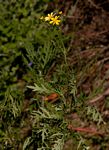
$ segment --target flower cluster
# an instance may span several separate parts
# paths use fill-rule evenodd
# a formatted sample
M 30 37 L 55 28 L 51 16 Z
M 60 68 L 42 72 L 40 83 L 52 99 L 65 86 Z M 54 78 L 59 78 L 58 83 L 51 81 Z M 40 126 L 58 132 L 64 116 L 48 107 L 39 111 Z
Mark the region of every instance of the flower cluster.
M 59 25 L 61 21 L 60 18 L 60 14 L 61 16 L 62 12 L 61 10 L 58 14 L 54 13 L 53 12 L 49 14 L 45 17 L 41 16 L 43 17 L 39 18 L 50 23 L 51 24 L 55 25 Z

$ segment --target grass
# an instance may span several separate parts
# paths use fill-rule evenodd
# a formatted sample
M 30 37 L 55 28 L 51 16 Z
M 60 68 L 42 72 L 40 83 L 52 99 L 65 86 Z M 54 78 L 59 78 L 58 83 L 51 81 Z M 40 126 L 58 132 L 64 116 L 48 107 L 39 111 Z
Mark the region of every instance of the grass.
M 31 2 L 25 1 L 24 8 L 21 0 L 17 3 L 11 0 L 11 4 L 4 1 L 3 3 L 0 3 L 0 8 L 2 8 L 3 13 L 0 17 L 1 22 L 0 31 L 2 34 L 1 38 L 0 57 L 1 57 L 0 62 L 1 69 L 0 70 L 0 77 L 1 81 L 0 86 L 1 91 L 0 96 L 0 146 L 0 150 L 6 150 L 10 149 L 15 150 L 35 150 L 33 149 L 42 150 L 88 150 L 93 149 L 94 144 L 99 145 L 101 149 L 106 149 L 108 146 L 107 141 L 109 136 L 104 134 L 107 127 L 108 122 L 105 122 L 102 114 L 97 106 L 91 106 L 87 104 L 88 99 L 94 95 L 98 94 L 101 89 L 94 89 L 88 97 L 82 90 L 78 90 L 79 81 L 82 80 L 82 75 L 92 66 L 93 62 L 96 63 L 96 57 L 85 66 L 83 66 L 84 62 L 82 64 L 82 71 L 80 63 L 80 73 L 78 73 L 78 69 L 69 62 L 69 46 L 66 46 L 70 37 L 66 37 L 63 33 L 60 26 L 56 26 L 39 19 L 44 13 L 46 14 L 48 2 L 43 1 Z M 108 108 L 108 99 L 105 104 Z M 9 21 L 14 23 L 8 25 Z M 6 22 L 4 18 L 9 18 Z M 12 15 L 14 11 L 15 16 Z M 64 20 L 66 18 L 59 18 Z M 8 26 L 7 30 L 4 28 Z M 83 76 L 84 80 L 85 76 Z

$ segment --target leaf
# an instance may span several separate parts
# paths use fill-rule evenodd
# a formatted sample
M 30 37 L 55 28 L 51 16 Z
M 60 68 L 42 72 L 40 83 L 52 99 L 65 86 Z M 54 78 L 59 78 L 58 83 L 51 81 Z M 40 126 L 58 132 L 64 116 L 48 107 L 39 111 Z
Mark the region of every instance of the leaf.
M 31 143 L 30 139 L 31 141 L 31 137 L 28 137 L 25 141 L 23 145 L 23 150 L 26 150 L 26 147 Z
M 34 83 L 34 86 L 26 86 L 29 88 L 33 90 L 34 91 L 36 91 L 40 93 L 47 93 L 47 94 L 51 92 L 51 90 L 47 89 L 42 83 L 41 86 L 38 86 L 38 85 Z

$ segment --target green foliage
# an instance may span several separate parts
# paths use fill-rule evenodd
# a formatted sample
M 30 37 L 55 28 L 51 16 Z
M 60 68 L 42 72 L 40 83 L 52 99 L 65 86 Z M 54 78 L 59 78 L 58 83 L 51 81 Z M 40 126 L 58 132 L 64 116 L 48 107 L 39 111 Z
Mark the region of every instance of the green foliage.
M 98 108 L 94 107 L 88 106 L 87 109 L 87 114 L 90 118 L 91 119 L 95 122 L 97 122 L 98 126 L 100 123 L 104 123 L 105 125 L 105 122 L 104 122 L 102 117 L 100 113 L 97 109 Z
M 33 120 L 33 134 L 32 141 L 33 139 L 35 144 L 35 141 L 37 141 L 37 149 L 44 149 L 61 150 L 63 149 L 64 141 L 68 135 L 66 134 L 67 128 L 66 130 L 67 124 L 63 117 L 63 112 L 62 108 L 58 108 L 60 109 L 57 111 L 55 106 L 48 104 L 47 103 L 46 108 L 42 107 L 40 107 L 38 111 L 34 111 L 32 112 Z M 29 143 L 28 141 L 28 145 L 29 147 Z M 39 139 L 40 137 L 40 141 Z M 33 145 L 34 147 L 34 143 Z M 25 143 L 24 144 L 25 146 Z
M 16 64 L 15 66 L 13 65 L 12 65 L 15 60 L 16 59 L 14 58 L 19 56 L 19 53 L 15 54 L 15 57 L 12 56 L 14 55 L 13 52 L 11 56 L 8 55 L 10 55 L 9 53 L 5 53 L 5 50 L 4 53 L 1 52 L 2 55 L 0 61 L 0 91 L 1 91 L 0 95 L 0 99 L 2 99 L 4 96 L 6 90 L 9 85 L 16 82 L 17 80 L 16 71 L 18 70 L 18 66 L 20 65 Z
M 64 95 L 68 92 L 70 91 L 70 93 L 75 99 L 76 89 L 76 85 L 74 81 L 75 81 L 75 79 L 73 71 L 68 68 L 64 54 L 66 55 L 62 49 L 63 45 L 59 44 L 59 46 L 58 50 L 59 50 L 60 47 L 60 51 L 56 51 L 58 52 L 56 56 L 63 56 L 64 59 L 60 60 L 63 62 L 64 60 L 65 64 L 65 65 L 61 64 L 56 66 L 56 70 L 54 74 L 52 75 L 51 73 L 51 81 L 48 82 L 46 78 L 45 79 L 44 74 L 46 75 L 50 67 L 51 67 L 49 63 L 47 64 L 48 68 L 43 67 L 44 62 L 46 62 L 46 57 L 48 58 L 49 55 L 47 50 L 44 51 L 45 55 L 43 55 L 43 49 L 41 49 L 40 50 L 41 55 L 37 58 L 37 52 L 34 48 L 32 44 L 28 47 L 30 48 L 26 48 L 28 56 L 31 62 L 32 61 L 35 66 L 31 67 L 30 68 L 31 74 L 36 76 L 34 81 L 35 81 L 34 85 L 32 87 L 31 85 L 27 86 L 27 88 L 32 89 L 33 92 L 36 92 L 37 97 L 38 109 L 37 111 L 32 111 L 33 118 L 33 136 L 25 141 L 23 147 L 29 147 L 29 149 L 32 142 L 33 144 L 33 148 L 36 140 L 37 142 L 37 149 L 42 150 L 47 149 L 58 150 L 62 150 L 64 145 L 65 140 L 69 137 L 70 134 L 67 128 L 67 123 L 65 120 L 64 115 L 68 108 L 72 109 L 72 101 L 71 99 L 71 104 L 68 105 Z M 60 102 L 55 105 L 47 103 L 42 100 L 37 96 L 41 94 L 46 95 L 57 92 L 60 96 Z M 53 57 L 54 57 L 56 62 L 57 60 L 61 58 L 60 57 L 56 57 L 51 55 L 48 60 L 54 60 Z M 43 48 L 46 44 L 47 43 L 52 44 L 51 39 L 50 41 L 46 38 L 44 43 L 43 44 Z M 39 66 L 40 68 L 42 64 L 42 69 L 36 69 L 41 72 L 37 72 L 35 69 Z M 53 42 L 58 45 L 57 40 Z M 53 52 L 53 48 L 49 50 L 54 54 Z M 68 75 L 67 72 L 68 70 L 71 74 Z M 55 39 L 55 33 L 53 37 L 51 38 Z M 41 57 L 44 56 L 43 59 L 40 60 Z M 40 138 L 42 140 L 39 140 L 39 136 Z M 52 34 L 50 33 L 49 37 Z M 46 48 L 49 49 L 49 46 Z M 58 41 L 59 42 L 60 38 Z M 65 90 L 68 89 L 67 91 Z
M 79 139 L 80 137 L 79 142 L 77 149 L 78 150 L 81 148 L 83 149 L 81 150 L 90 150 L 90 147 L 85 144 L 85 139 L 83 139 L 80 135 Z
M 33 66 L 33 69 L 37 75 L 41 74 L 42 75 L 46 75 L 50 68 L 53 64 L 54 62 L 58 62 L 59 60 L 59 59 L 67 61 L 66 60 L 66 51 L 62 41 L 63 35 L 62 37 L 61 33 L 57 27 L 54 27 L 54 28 L 45 23 L 45 24 L 40 22 L 40 28 L 38 28 L 36 32 L 36 35 L 33 39 L 33 36 L 31 40 L 29 37 L 28 41 L 25 41 L 24 46 L 25 50 L 26 49 L 28 61 L 25 60 L 26 63 L 31 62 L 32 62 Z
M 34 83 L 34 86 L 26 86 L 29 88 L 33 90 L 34 91 L 36 91 L 41 94 L 42 93 L 43 94 L 44 93 L 49 94 L 54 91 L 47 89 L 42 83 L 40 88 L 37 84 Z
M 0 102 L 0 112 L 1 116 L 0 121 L 0 129 L 1 133 L 0 137 L 1 135 L 0 143 L 0 147 L 2 143 L 2 148 L 4 147 L 8 147 L 8 144 L 10 147 L 10 145 L 14 147 L 15 147 L 16 141 L 18 140 L 16 136 L 18 131 L 17 130 L 17 129 L 13 127 L 17 125 L 16 119 L 17 120 L 21 115 L 23 99 L 24 95 L 23 97 L 23 92 L 17 87 L 15 86 L 17 85 L 13 85 L 8 87 L 6 92 L 5 93 L 4 99 Z M 15 139 L 17 140 L 14 140 Z
M 5 97 L 3 102 L 1 102 L 2 107 L 1 105 L 2 110 L 1 108 L 1 113 L 5 113 L 4 114 L 3 116 L 7 118 L 8 117 L 4 115 L 9 115 L 10 113 L 13 117 L 17 117 L 21 112 L 22 104 L 23 96 L 22 92 L 18 91 L 17 87 L 15 86 L 11 86 L 13 87 L 8 87 L 7 91 L 5 93 Z M 3 112 L 8 112 L 6 113 Z
M 39 19 L 40 15 L 39 12 L 41 12 L 46 9 L 47 5 L 47 4 L 43 2 L 41 3 L 39 0 L 35 1 L 31 1 L 31 2 L 27 0 L 26 1 L 22 0 L 16 1 L 17 0 L 12 0 L 10 1 L 6 0 L 4 1 L 0 1 L 0 45 L 0 82 L 1 80 L 0 89 L 1 93 L 0 95 L 2 100 L 3 95 L 6 90 L 8 84 L 9 85 L 17 81 L 17 78 L 18 74 L 17 70 L 19 70 L 19 66 L 21 69 L 23 64 L 22 61 L 22 56 L 21 58 L 22 49 L 22 43 L 24 43 L 24 41 L 27 41 L 28 37 L 31 38 L 37 34 L 36 30 L 39 23 Z
M 0 122 L 0 149 L 9 149 L 7 148 L 17 149 L 17 143 L 19 140 L 16 135 L 18 134 L 19 130 L 17 131 L 16 125 L 20 126 L 19 122 L 17 123 L 18 120 L 21 121 L 22 106 L 24 99 L 24 93 L 22 93 L 26 90 L 19 87 L 19 81 L 22 77 L 25 72 L 23 69 L 24 65 L 23 61 L 22 60 L 22 43 L 23 43 L 36 34 L 37 25 L 39 25 L 39 17 L 41 16 L 40 11 L 41 13 L 46 9 L 47 5 L 48 4 L 42 1 L 41 3 L 39 0 L 35 1 L 31 1 L 25 0 L 27 1 L 18 0 L 20 1 L 12 0 L 3 0 L 5 1 L 0 1 L 0 115 L 1 113 Z M 21 84 L 22 86 L 23 84 L 23 80 Z

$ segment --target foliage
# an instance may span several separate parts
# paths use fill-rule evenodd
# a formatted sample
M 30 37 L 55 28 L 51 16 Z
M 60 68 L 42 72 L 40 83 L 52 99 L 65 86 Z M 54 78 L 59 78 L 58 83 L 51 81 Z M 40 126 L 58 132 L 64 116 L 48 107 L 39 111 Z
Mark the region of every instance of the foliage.
M 97 122 L 98 126 L 100 123 L 104 123 L 105 125 L 105 122 L 104 122 L 102 117 L 100 113 L 99 112 L 96 107 L 94 107 L 88 106 L 87 109 L 87 114 L 90 118 L 91 117 L 92 120 L 96 122 Z
M 3 96 L 4 94 L 5 93 L 1 93 L 5 91 L 7 87 L 6 86 L 13 83 L 14 82 L 16 82 L 18 77 L 20 73 L 18 73 L 19 67 L 22 68 L 23 64 L 21 55 L 22 51 L 22 43 L 29 38 L 32 38 L 33 35 L 36 35 L 36 29 L 39 21 L 38 17 L 40 16 L 39 13 L 46 9 L 47 5 L 46 6 L 43 2 L 41 3 L 38 1 L 31 2 L 27 0 L 25 1 L 20 0 L 18 1 L 14 0 L 9 1 L 7 0 L 5 1 L 0 1 L 0 23 L 1 21 L 0 28 L 0 35 L 1 33 L 0 40 L 0 69 L 0 78 L 1 82 L 0 87 L 1 94 L 0 95 Z

